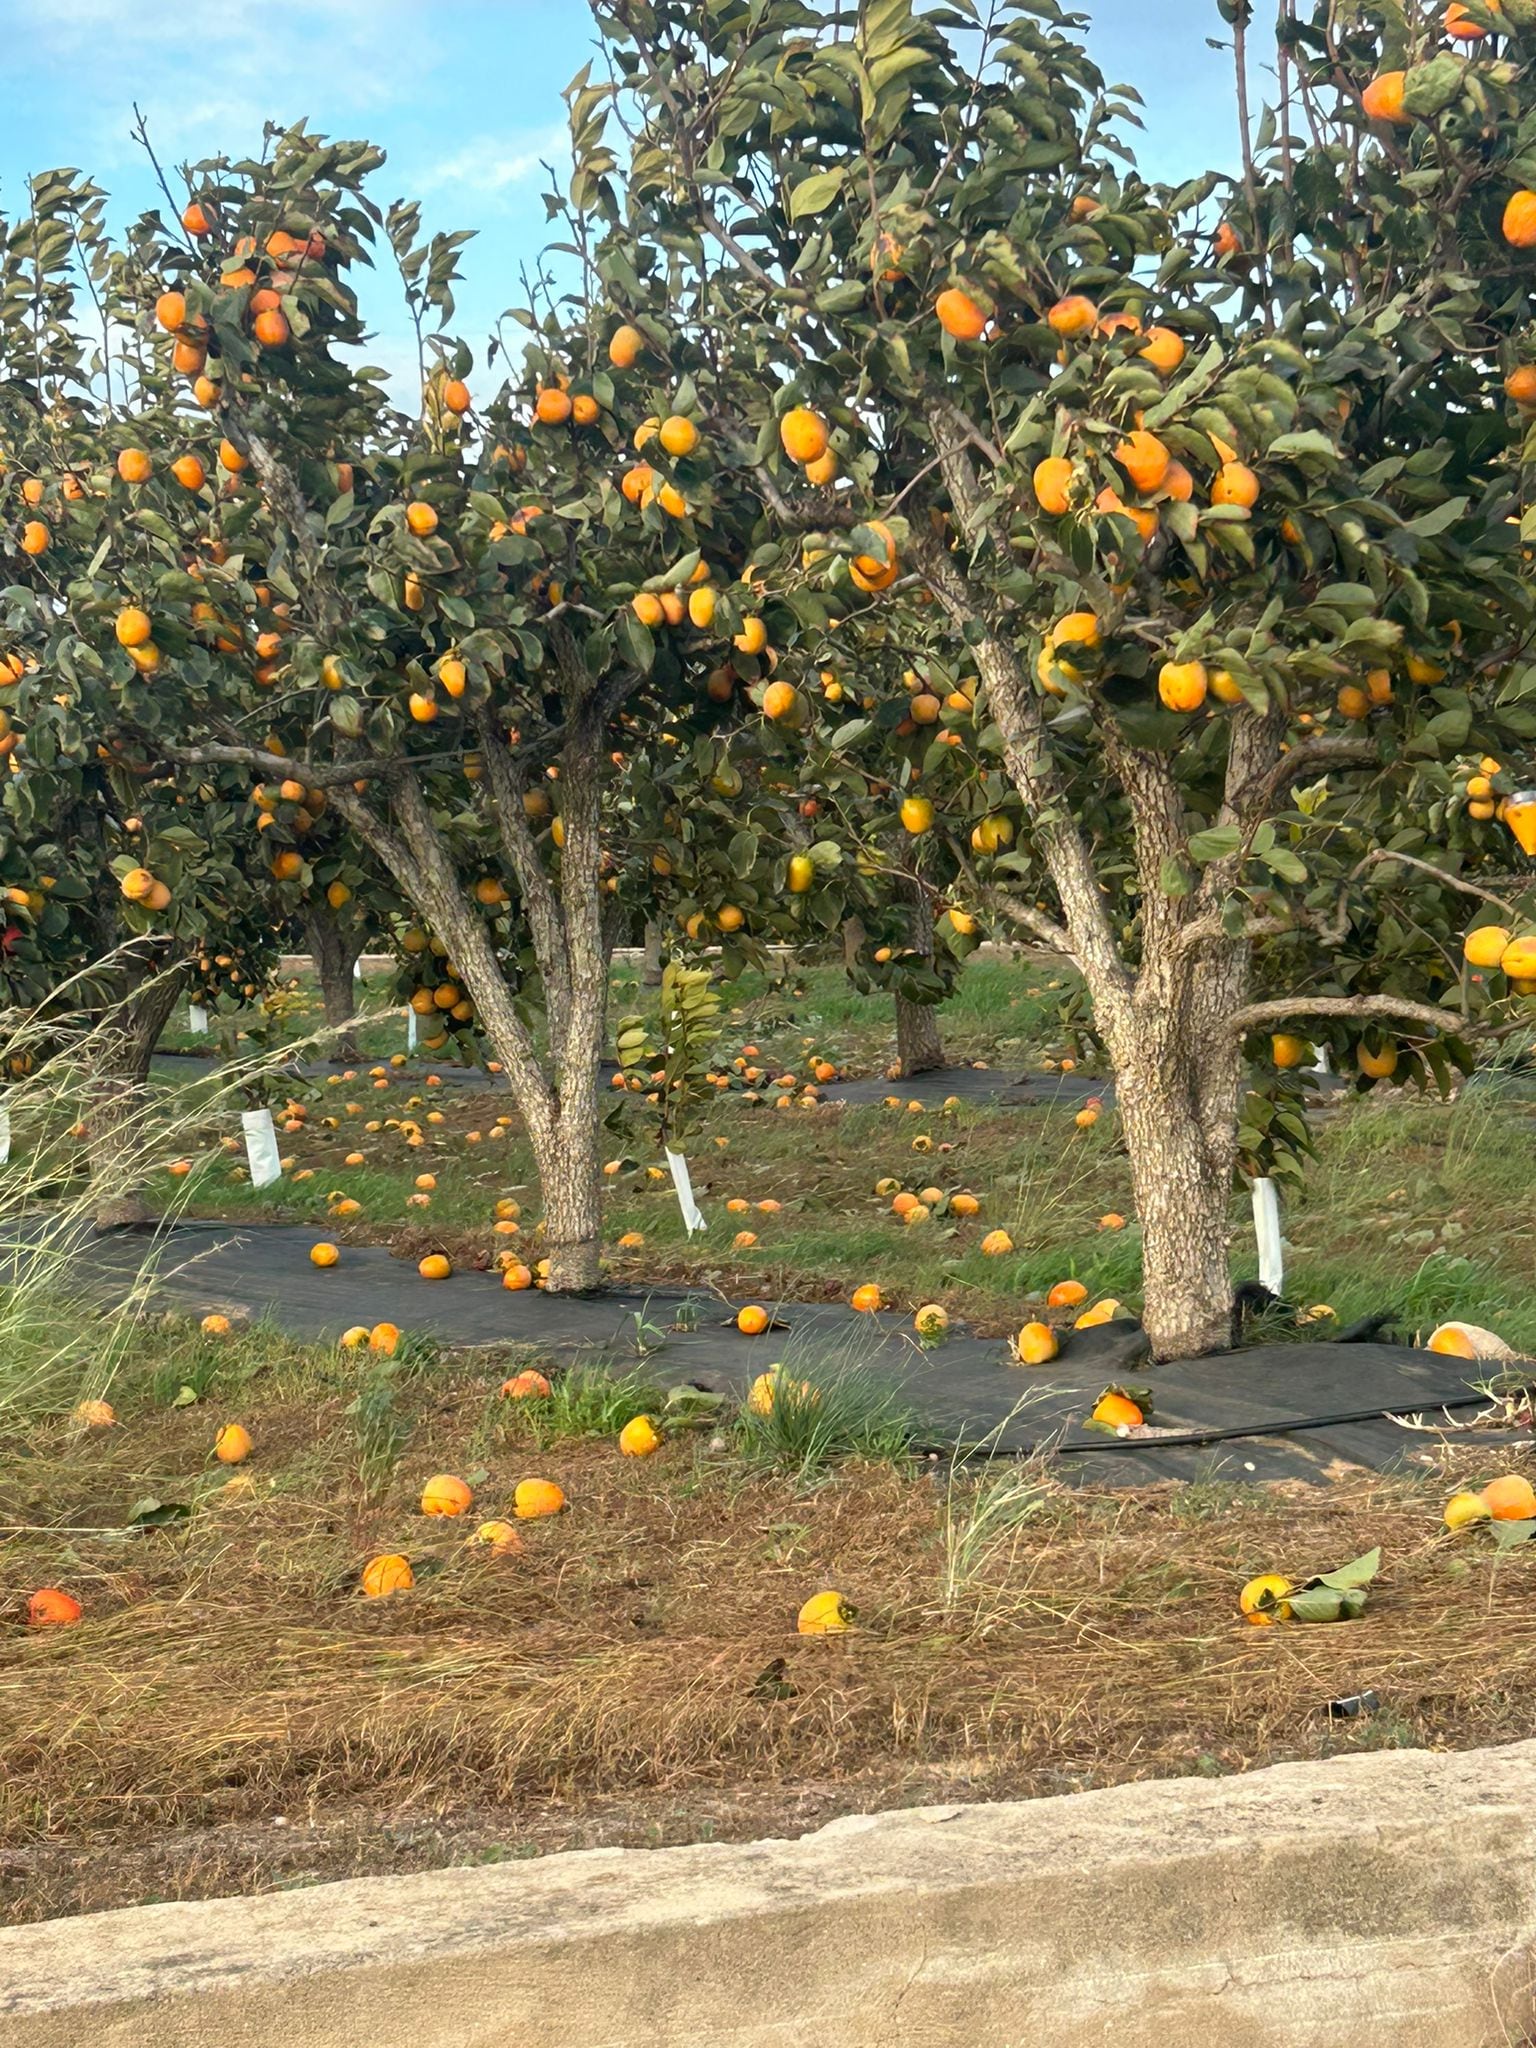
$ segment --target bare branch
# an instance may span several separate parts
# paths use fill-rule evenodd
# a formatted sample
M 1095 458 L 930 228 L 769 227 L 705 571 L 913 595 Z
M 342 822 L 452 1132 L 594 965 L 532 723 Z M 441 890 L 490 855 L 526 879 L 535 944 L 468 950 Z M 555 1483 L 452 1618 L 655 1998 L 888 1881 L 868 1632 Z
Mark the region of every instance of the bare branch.
M 1072 957 L 1074 948 L 1067 930 L 1045 914 L 1009 896 L 997 894 L 988 897 L 989 905 L 1007 921 L 1030 933 L 1053 950 Z
M 1511 901 L 1417 857 L 1389 849 L 1377 848 L 1368 853 L 1351 873 L 1351 881 L 1372 865 L 1398 864 L 1426 874 L 1452 888 L 1490 903 L 1517 921 L 1526 915 Z

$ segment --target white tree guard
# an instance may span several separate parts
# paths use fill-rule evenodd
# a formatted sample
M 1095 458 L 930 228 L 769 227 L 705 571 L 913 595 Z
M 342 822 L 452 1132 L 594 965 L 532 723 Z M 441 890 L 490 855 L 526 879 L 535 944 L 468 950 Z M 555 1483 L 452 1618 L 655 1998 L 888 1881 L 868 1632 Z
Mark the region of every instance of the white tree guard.
M 1252 1185 L 1252 1202 L 1259 1261 L 1259 1278 L 1262 1285 L 1278 1296 L 1284 1292 L 1284 1257 L 1277 1189 L 1272 1178 L 1256 1178 Z
M 258 1188 L 269 1184 L 281 1177 L 281 1164 L 273 1118 L 268 1108 L 243 1111 L 241 1119 L 248 1159 L 252 1186 Z

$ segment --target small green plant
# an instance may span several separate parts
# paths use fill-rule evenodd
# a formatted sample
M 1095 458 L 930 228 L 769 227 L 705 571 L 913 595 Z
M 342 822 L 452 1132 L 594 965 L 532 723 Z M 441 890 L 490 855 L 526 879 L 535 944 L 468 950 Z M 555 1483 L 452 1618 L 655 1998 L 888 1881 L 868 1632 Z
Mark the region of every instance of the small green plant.
M 372 1371 L 344 1412 L 354 1428 L 358 1449 L 357 1473 L 366 1499 L 375 1501 L 387 1486 L 410 1439 L 413 1427 L 401 1411 L 397 1399 L 399 1377 L 394 1359 L 383 1362 Z
M 517 1415 L 540 1447 L 563 1440 L 616 1435 L 629 1421 L 641 1414 L 658 1412 L 665 1401 L 662 1392 L 649 1377 L 637 1369 L 623 1374 L 608 1370 L 600 1363 L 576 1365 L 552 1380 L 550 1395 L 528 1399 L 516 1404 Z
M 662 977 L 658 1018 L 653 1026 L 638 1014 L 620 1018 L 615 1039 L 620 1063 L 625 1073 L 663 1074 L 655 1089 L 654 1112 L 658 1142 L 665 1148 L 679 1150 L 700 1119 L 701 1105 L 714 1099 L 714 1090 L 706 1078 L 713 1065 L 721 1027 L 721 1000 L 708 970 L 669 963 Z
M 773 1471 L 804 1485 L 822 1480 L 837 1463 L 847 1459 L 899 1462 L 907 1458 L 917 1424 L 895 1386 L 870 1372 L 845 1364 L 820 1370 L 787 1363 L 772 1370 L 773 1400 L 761 1407 L 746 1406 L 737 1425 L 737 1446 L 747 1467 Z

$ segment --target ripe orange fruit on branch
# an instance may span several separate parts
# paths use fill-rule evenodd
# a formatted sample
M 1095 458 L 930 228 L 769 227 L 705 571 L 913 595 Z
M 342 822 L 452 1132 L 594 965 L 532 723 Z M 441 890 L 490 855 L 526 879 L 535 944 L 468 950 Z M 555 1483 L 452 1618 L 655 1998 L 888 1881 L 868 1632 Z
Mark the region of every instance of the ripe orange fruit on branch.
M 1508 397 L 1518 405 L 1525 407 L 1536 406 L 1536 364 L 1522 364 L 1511 370 L 1504 380 L 1504 389 Z
M 206 481 L 206 475 L 203 463 L 194 455 L 186 454 L 177 458 L 171 466 L 172 475 L 183 488 L 192 491 L 201 489 Z
M 1035 467 L 1032 477 L 1032 485 L 1041 510 L 1051 516 L 1060 516 L 1068 510 L 1069 494 L 1074 475 L 1073 464 L 1066 457 L 1052 456 L 1044 459 Z
M 218 452 L 218 459 L 221 466 L 232 474 L 239 474 L 248 467 L 248 457 L 226 438 L 221 440 Z
M 964 291 L 955 286 L 940 293 L 935 302 L 935 312 L 944 331 L 953 338 L 966 341 L 976 341 L 986 329 L 988 314 Z
M 1401 70 L 1382 72 L 1366 87 L 1362 95 L 1362 107 L 1369 119 L 1394 123 L 1401 123 L 1412 119 L 1404 113 L 1405 72 Z
M 1185 356 L 1186 347 L 1182 337 L 1173 330 L 1162 326 L 1154 326 L 1148 330 L 1146 345 L 1137 351 L 1138 357 L 1149 362 L 1160 375 L 1169 375 L 1180 367 Z
M 1225 462 L 1211 486 L 1211 500 L 1212 504 L 1233 505 L 1246 509 L 1252 507 L 1260 493 L 1259 479 L 1251 468 L 1240 462 Z
M 850 565 L 850 573 L 856 586 L 867 593 L 883 590 L 893 584 L 899 572 L 894 537 L 888 525 L 878 520 L 870 520 L 867 525 L 883 541 L 886 551 L 885 560 L 866 554 L 854 555 Z
M 211 231 L 211 222 L 205 209 L 198 201 L 191 201 L 181 214 L 181 221 L 184 228 L 189 234 L 200 237 Z
M 260 311 L 253 324 L 253 333 L 256 340 L 264 347 L 273 348 L 284 346 L 290 338 L 291 331 L 289 321 L 282 311 L 274 308 Z
M 1186 713 L 1199 709 L 1206 699 L 1208 688 L 1208 676 L 1204 664 L 1198 661 L 1182 663 L 1165 663 L 1159 671 L 1158 686 L 1159 697 L 1164 706 L 1171 711 Z
M 412 533 L 420 537 L 430 536 L 435 531 L 439 522 L 437 511 L 431 504 L 423 500 L 414 500 L 407 505 L 405 514 L 407 526 Z
M 458 379 L 449 379 L 442 387 L 442 402 L 447 411 L 455 415 L 462 415 L 470 409 L 471 397 L 467 384 Z
M 830 437 L 829 425 L 819 414 L 807 407 L 796 407 L 787 412 L 780 421 L 780 438 L 782 447 L 790 459 L 803 466 L 817 461 L 827 450 Z
M 142 645 L 150 639 L 152 623 L 148 613 L 138 606 L 126 606 L 119 613 L 114 625 L 115 636 L 120 644 L 130 648 Z
M 1062 338 L 1071 338 L 1092 330 L 1098 322 L 1098 308 L 1092 300 L 1081 294 L 1068 294 L 1055 302 L 1047 311 L 1046 322 Z
M 1277 1069 L 1286 1070 L 1302 1066 L 1312 1050 L 1307 1040 L 1294 1034 L 1275 1034 L 1271 1040 L 1272 1060 Z
M 136 485 L 147 481 L 152 472 L 152 462 L 146 451 L 135 448 L 121 450 L 117 457 L 116 465 L 119 476 L 126 482 Z
M 657 436 L 663 449 L 674 458 L 682 458 L 694 451 L 699 439 L 698 429 L 692 420 L 682 415 L 671 415 L 661 423 Z
M 1519 981 L 1536 977 L 1536 935 L 1523 935 L 1512 939 L 1503 952 L 1498 963 L 1503 973 L 1512 980 Z
M 628 324 L 623 324 L 616 329 L 610 339 L 608 350 L 610 364 L 615 368 L 625 370 L 631 368 L 645 346 L 644 337 L 638 329 Z
M 1357 1063 L 1361 1073 L 1370 1078 L 1381 1079 L 1390 1078 L 1396 1071 L 1398 1064 L 1398 1051 L 1394 1042 L 1388 1039 L 1380 1051 L 1372 1052 L 1362 1040 L 1357 1049 Z
M 540 390 L 535 403 L 535 416 L 540 423 L 552 425 L 564 424 L 570 417 L 572 410 L 572 400 L 566 392 L 554 385 Z
M 1144 429 L 1136 429 L 1115 447 L 1114 457 L 1125 470 L 1135 488 L 1144 494 L 1156 491 L 1164 481 L 1170 461 L 1169 450 L 1155 435 Z
M 1463 0 L 1452 0 L 1446 10 L 1442 24 L 1445 34 L 1454 40 L 1473 42 L 1481 41 L 1488 31 L 1469 14 Z M 1501 0 L 1482 0 L 1489 14 L 1498 14 L 1501 10 Z
M 51 543 L 51 531 L 45 522 L 35 520 L 26 522 L 21 532 L 20 543 L 22 551 L 31 556 L 39 556 L 47 551 Z
M 1214 253 L 1220 259 L 1228 259 L 1241 254 L 1243 245 L 1241 239 L 1233 225 L 1227 221 L 1222 221 L 1219 226 L 1213 240 Z
M 1465 936 L 1463 946 L 1464 957 L 1468 964 L 1479 969 L 1493 969 L 1501 966 L 1503 959 L 1511 944 L 1512 936 L 1506 927 L 1491 925 L 1470 932 Z
M 1502 234 L 1511 246 L 1522 249 L 1536 248 L 1536 193 L 1522 188 L 1512 194 L 1506 204 L 1502 218 Z
M 182 292 L 172 289 L 161 293 L 155 303 L 154 312 L 157 323 L 166 331 L 176 333 L 185 323 L 187 311 L 186 299 Z

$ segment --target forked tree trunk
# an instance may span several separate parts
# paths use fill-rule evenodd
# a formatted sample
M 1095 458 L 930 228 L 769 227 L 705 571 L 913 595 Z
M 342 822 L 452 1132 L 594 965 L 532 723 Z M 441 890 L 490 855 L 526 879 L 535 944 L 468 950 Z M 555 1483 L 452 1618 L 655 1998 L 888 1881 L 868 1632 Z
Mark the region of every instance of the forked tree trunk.
M 354 969 L 363 949 L 363 933 L 355 921 L 343 922 L 323 899 L 309 906 L 305 914 L 306 938 L 319 982 L 326 1026 L 337 1034 L 332 1041 L 335 1058 L 352 1062 L 359 1056 L 354 1033 L 337 1029 L 352 1020 L 357 1010 Z
M 548 1292 L 586 1291 L 602 1285 L 599 1064 L 606 1025 L 611 938 L 604 925 L 598 820 L 601 780 L 597 742 L 569 740 L 562 758 L 562 812 L 566 833 L 558 890 L 544 867 L 526 825 L 519 788 L 504 785 L 509 770 L 487 728 L 488 763 L 505 852 L 516 875 L 544 984 L 549 1054 L 540 1053 L 489 929 L 469 898 L 419 785 L 407 774 L 397 779 L 391 794 L 392 823 L 387 825 L 348 791 L 337 791 L 337 807 L 389 868 L 410 902 L 444 944 L 505 1075 L 525 1125 L 541 1183 Z
M 186 975 L 179 967 L 165 969 L 126 996 L 93 1035 L 84 1123 L 96 1228 L 102 1230 L 145 1224 L 152 1217 L 141 1193 L 147 1145 L 148 1077 L 150 1060 L 182 990 Z
M 913 1003 L 898 993 L 895 998 L 895 1010 L 898 1071 L 903 1078 L 943 1068 L 945 1058 L 936 1006 Z

